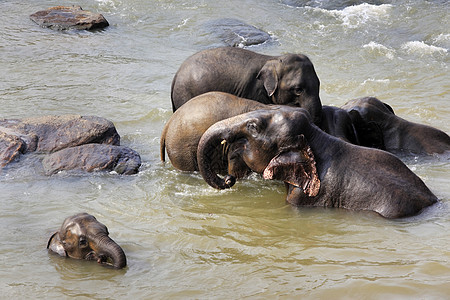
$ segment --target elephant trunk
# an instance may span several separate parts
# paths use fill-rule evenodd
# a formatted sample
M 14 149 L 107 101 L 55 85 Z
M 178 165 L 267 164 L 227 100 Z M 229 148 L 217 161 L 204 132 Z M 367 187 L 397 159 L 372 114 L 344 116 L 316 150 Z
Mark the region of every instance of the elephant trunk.
M 238 116 L 220 121 L 211 126 L 203 135 L 199 142 L 197 153 L 197 158 L 199 171 L 206 182 L 211 186 L 217 189 L 224 189 L 232 187 L 235 184 L 236 178 L 229 174 L 222 178 L 218 176 L 217 171 L 220 171 L 224 169 L 223 164 L 223 160 L 229 145 L 227 145 L 231 139 L 235 136 L 239 126 L 234 125 L 230 126 Z
M 107 262 L 109 258 L 112 262 L 113 267 L 120 269 L 125 267 L 127 263 L 125 254 L 123 250 L 116 242 L 106 235 L 102 235 L 93 239 L 97 246 L 97 251 L 98 263 Z

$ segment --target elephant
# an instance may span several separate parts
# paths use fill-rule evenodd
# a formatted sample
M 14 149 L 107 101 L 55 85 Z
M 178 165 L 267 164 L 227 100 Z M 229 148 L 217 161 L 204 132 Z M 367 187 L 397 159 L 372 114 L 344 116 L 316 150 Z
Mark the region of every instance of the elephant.
M 450 137 L 444 132 L 433 127 L 408 121 L 397 116 L 391 106 L 374 97 L 363 97 L 365 98 L 355 99 L 348 102 L 341 108 L 348 112 L 356 129 L 361 145 L 382 149 L 394 153 L 422 155 L 441 154 L 450 150 Z
M 115 268 L 120 269 L 126 267 L 126 255 L 121 247 L 109 237 L 109 233 L 107 227 L 101 223 L 92 215 L 85 213 L 79 213 L 65 219 L 59 231 L 53 234 L 50 238 L 47 245 L 47 249 L 62 256 L 78 259 L 95 260 L 99 263 L 111 264 Z
M 199 140 L 205 131 L 212 125 L 217 122 L 227 118 L 258 109 L 270 108 L 271 106 L 252 100 L 241 98 L 227 93 L 219 92 L 209 92 L 195 97 L 177 110 L 173 114 L 163 129 L 160 141 L 160 156 L 162 161 L 165 161 L 165 151 L 167 151 L 168 156 L 173 166 L 179 170 L 188 171 L 198 171 L 197 160 L 197 148 Z M 322 112 L 321 125 L 326 132 L 352 143 L 357 143 L 357 138 L 350 118 L 348 114 L 345 110 L 335 107 L 323 106 Z M 228 163 L 228 171 L 230 174 L 243 176 L 249 172 L 248 168 L 242 169 L 238 168 L 239 164 L 235 165 Z
M 201 51 L 191 56 L 184 61 L 176 73 L 172 82 L 171 92 L 172 108 L 174 112 L 185 103 L 194 97 L 207 92 L 216 91 L 226 92 L 244 98 L 254 100 L 266 104 L 290 105 L 305 108 L 311 115 L 315 123 L 320 123 L 322 106 L 319 94 L 320 82 L 312 63 L 307 56 L 300 54 L 287 54 L 279 56 L 270 56 L 257 53 L 246 49 L 231 47 L 221 47 Z
M 266 108 L 268 106 L 253 100 L 244 99 L 230 94 L 219 92 L 209 92 L 196 97 L 177 110 L 176 110 L 163 129 L 160 142 L 160 150 L 161 160 L 165 162 L 165 149 L 173 166 L 179 170 L 188 171 L 198 171 L 197 162 L 197 150 L 198 142 L 205 131 L 213 124 L 221 120 L 247 112 L 258 109 Z
M 199 172 L 207 183 L 218 190 L 232 187 L 236 180 L 232 174 L 228 174 L 222 178 L 216 173 L 217 163 L 222 164 L 229 156 L 229 151 L 254 172 L 261 174 L 264 179 L 284 181 L 287 188 L 287 202 L 295 206 L 335 207 L 344 209 L 373 211 L 386 218 L 398 218 L 412 216 L 438 201 L 437 197 L 432 193 L 421 179 L 416 175 L 396 156 L 386 151 L 354 145 L 332 136 L 319 129 L 312 121 L 307 111 L 300 108 L 284 106 L 275 106 L 269 109 L 257 110 L 219 121 L 207 129 L 199 141 L 197 156 Z

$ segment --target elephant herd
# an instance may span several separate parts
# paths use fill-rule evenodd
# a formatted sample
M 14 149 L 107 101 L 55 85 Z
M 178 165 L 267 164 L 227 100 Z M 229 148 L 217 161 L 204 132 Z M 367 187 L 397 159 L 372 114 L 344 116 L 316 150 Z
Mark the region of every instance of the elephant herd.
M 218 189 L 230 188 L 239 180 L 252 173 L 258 173 L 266 180 L 276 180 L 284 182 L 287 192 L 286 201 L 293 206 L 309 206 L 332 207 L 356 210 L 373 211 L 386 218 L 401 218 L 415 215 L 439 200 L 418 177 L 395 154 L 427 156 L 450 151 L 450 137 L 442 131 L 432 127 L 407 121 L 397 116 L 389 105 L 371 96 L 350 101 L 341 107 L 322 106 L 319 96 L 319 79 L 309 58 L 300 54 L 287 54 L 280 56 L 266 56 L 242 48 L 224 47 L 200 51 L 184 61 L 173 79 L 171 91 L 173 114 L 162 131 L 160 145 L 161 160 L 166 161 L 166 153 L 174 168 L 185 171 L 198 171 L 209 185 Z M 67 218 L 59 232 L 52 236 L 47 246 L 50 250 L 64 256 L 108 262 L 118 269 L 127 265 L 123 250 L 109 238 L 107 229 L 92 216 L 82 214 Z
M 373 97 L 368 97 L 350 101 L 342 107 L 322 106 L 319 96 L 320 83 L 312 63 L 306 56 L 298 54 L 288 54 L 280 56 L 268 56 L 237 48 L 216 48 L 199 52 L 188 58 L 181 66 L 175 76 L 172 85 L 172 105 L 174 113 L 162 131 L 160 154 L 164 162 L 166 151 L 173 167 L 186 171 L 198 171 L 209 185 L 218 189 L 230 188 L 236 181 L 252 172 L 260 173 L 264 179 L 284 181 L 287 189 L 287 202 L 296 206 L 320 206 L 373 211 L 387 218 L 400 218 L 414 215 L 437 201 L 436 197 L 416 175 L 394 154 L 398 153 L 422 155 L 440 153 L 450 150 L 450 138 L 446 133 L 431 127 L 406 121 L 396 115 L 390 106 Z

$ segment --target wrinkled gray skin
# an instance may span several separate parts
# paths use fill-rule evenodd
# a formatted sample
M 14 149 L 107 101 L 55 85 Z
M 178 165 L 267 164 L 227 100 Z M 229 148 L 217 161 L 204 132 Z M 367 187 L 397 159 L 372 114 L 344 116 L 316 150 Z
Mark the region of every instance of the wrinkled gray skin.
M 384 151 L 350 144 L 327 134 L 313 124 L 307 112 L 302 109 L 282 106 L 271 109 L 258 110 L 243 114 L 217 122 L 204 133 L 199 143 L 197 155 L 199 170 L 206 182 L 213 187 L 222 189 L 231 187 L 235 181 L 233 176 L 228 175 L 223 178 L 219 177 L 214 170 L 217 161 L 225 160 L 230 150 L 253 171 L 262 174 L 265 179 L 283 180 L 287 187 L 287 201 L 293 205 L 303 206 L 335 207 L 344 209 L 373 211 L 387 218 L 397 218 L 415 215 L 426 207 L 436 203 L 437 199 L 420 178 L 407 168 L 396 156 Z
M 396 116 L 392 108 L 387 104 L 374 97 L 365 97 L 347 102 L 342 108 L 348 112 L 357 131 L 361 145 L 386 150 L 393 153 L 412 154 L 440 154 L 450 150 L 450 137 L 444 132 L 438 129 L 422 124 L 413 123 Z
M 81 213 L 65 219 L 59 231 L 52 235 L 48 242 L 47 248 L 51 251 L 63 256 L 78 259 L 95 260 L 99 263 L 105 263 L 110 264 L 116 268 L 124 268 L 126 265 L 126 257 L 121 247 L 117 244 L 109 237 L 109 233 L 107 227 L 101 223 L 97 221 L 95 217 L 86 213 Z
M 258 109 L 270 108 L 272 105 L 266 105 L 253 100 L 244 99 L 227 93 L 219 92 L 209 92 L 193 98 L 175 112 L 166 124 L 161 134 L 160 147 L 160 152 L 161 160 L 165 162 L 165 149 L 173 166 L 179 170 L 188 171 L 198 171 L 197 160 L 197 148 L 199 140 L 205 131 L 212 125 L 217 122 L 227 118 Z M 351 120 L 346 111 L 335 107 L 323 106 L 321 122 L 321 126 L 327 132 L 344 140 L 355 144 L 358 142 L 355 133 Z M 241 163 L 232 164 L 233 160 L 230 156 L 228 160 L 228 167 L 221 166 L 218 171 L 222 174 L 227 172 L 236 177 L 240 178 L 249 172 L 248 168 L 240 169 Z
M 317 125 L 321 122 L 322 107 L 319 95 L 319 89 L 320 83 L 312 63 L 304 54 L 287 54 L 280 56 L 269 56 L 256 53 L 245 49 L 230 47 L 202 50 L 184 61 L 173 79 L 171 92 L 172 106 L 174 112 L 185 103 L 194 97 L 207 92 L 214 91 L 226 92 L 243 98 L 250 99 L 266 104 L 278 104 L 302 107 L 308 111 Z

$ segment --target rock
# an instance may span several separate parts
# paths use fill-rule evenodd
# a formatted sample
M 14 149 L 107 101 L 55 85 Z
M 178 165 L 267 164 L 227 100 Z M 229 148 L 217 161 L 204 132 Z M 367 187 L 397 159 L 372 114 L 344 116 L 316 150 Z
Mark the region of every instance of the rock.
M 116 145 L 120 145 L 120 137 L 113 123 L 103 118 L 94 116 L 66 115 L 61 116 L 47 116 L 22 119 L 8 119 L 0 120 L 0 132 L 19 137 L 26 144 L 26 152 L 38 151 L 39 152 L 54 152 L 66 148 L 91 143 L 99 143 Z
M 45 173 L 49 175 L 63 170 L 102 171 L 115 171 L 120 174 L 136 174 L 141 164 L 141 159 L 138 153 L 131 149 L 120 145 L 120 137 L 113 123 L 103 118 L 94 116 L 64 115 L 62 116 L 49 116 L 21 119 L 6 119 L 0 120 L 0 170 L 5 166 L 22 155 L 31 152 L 45 153 L 49 154 L 42 160 Z
M 273 40 L 272 39 L 271 36 L 267 33 L 251 25 L 249 25 L 236 19 L 228 18 L 221 19 L 215 20 L 205 23 L 206 30 L 211 32 L 220 39 L 224 43 L 228 46 L 235 47 L 245 47 L 249 46 L 262 44 Z
M 26 145 L 23 140 L 19 137 L 13 134 L 9 134 L 5 132 L 1 131 L 1 127 L 0 130 L 0 169 L 17 158 L 26 151 Z
M 65 30 L 70 29 L 87 30 L 100 29 L 109 26 L 109 24 L 103 15 L 84 10 L 79 6 L 57 6 L 46 9 L 48 10 L 39 11 L 30 15 L 31 20 L 32 20 L 40 26 L 58 30 Z
M 126 174 L 124 175 L 136 174 L 141 164 L 141 158 L 137 152 L 127 147 L 102 144 L 88 144 L 61 150 L 51 154 L 44 158 L 42 163 L 46 174 L 51 175 L 63 170 L 81 170 L 89 172 L 98 171 L 115 171 L 119 174 Z

